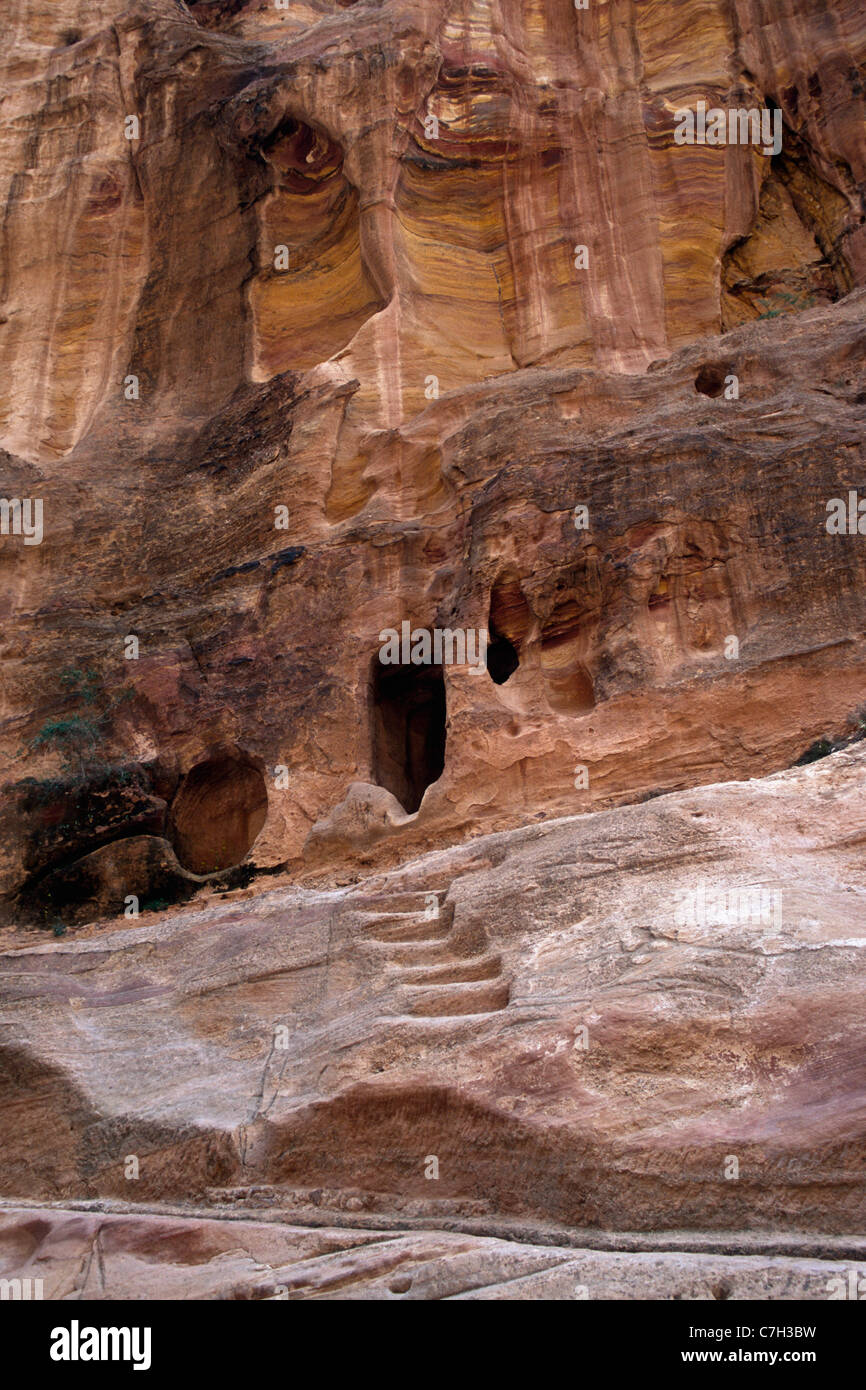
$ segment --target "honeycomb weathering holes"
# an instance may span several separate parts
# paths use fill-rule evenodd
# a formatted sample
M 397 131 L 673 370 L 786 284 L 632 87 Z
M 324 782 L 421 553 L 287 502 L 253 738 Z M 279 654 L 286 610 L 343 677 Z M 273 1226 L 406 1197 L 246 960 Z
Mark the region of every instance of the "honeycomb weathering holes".
M 239 863 L 251 848 L 265 821 L 267 810 L 267 789 L 262 772 L 243 755 L 223 751 L 195 765 L 184 777 L 174 801 L 171 816 L 172 839 L 179 861 L 193 873 L 204 874 L 228 868 Z

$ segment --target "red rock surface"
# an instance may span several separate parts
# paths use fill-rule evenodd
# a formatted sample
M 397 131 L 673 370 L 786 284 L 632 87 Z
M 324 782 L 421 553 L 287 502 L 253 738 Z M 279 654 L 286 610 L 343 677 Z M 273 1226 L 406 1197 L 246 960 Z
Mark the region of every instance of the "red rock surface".
M 1 1253 L 31 1271 L 25 1201 L 63 1203 L 43 1219 L 53 1297 L 81 1290 L 54 1247 L 56 1223 L 70 1220 L 71 1249 L 100 1239 L 98 1214 L 74 1216 L 77 1201 L 97 1202 L 118 1253 L 105 1296 L 132 1297 L 140 1244 L 169 1219 L 176 1247 L 148 1290 L 270 1297 L 279 1270 L 333 1254 L 338 1268 L 364 1222 L 426 1270 L 411 1296 L 561 1296 L 599 1231 L 613 1242 L 591 1268 L 598 1296 L 696 1297 L 714 1285 L 817 1298 L 816 1272 L 772 1262 L 863 1258 L 864 535 L 830 533 L 828 503 L 866 499 L 866 13 L 856 0 L 10 0 L 0 106 L 0 494 L 41 500 L 45 535 L 0 534 L 0 1088 L 14 1122 L 0 1165 Z M 782 112 L 782 150 L 676 143 L 677 111 L 704 102 Z M 382 632 L 409 627 L 491 634 L 488 669 L 383 666 Z M 676 925 L 682 895 L 763 887 L 779 917 Z M 364 1237 L 341 1297 L 401 1297 Z M 253 1244 L 237 1259 L 221 1233 L 226 1203 L 242 1206 Z M 328 1276 L 287 1275 L 293 1296 L 328 1297 Z M 413 1235 L 412 1221 L 463 1222 L 464 1235 Z M 187 1284 L 191 1240 L 219 1267 Z M 334 1246 L 300 1234 L 324 1207 Z

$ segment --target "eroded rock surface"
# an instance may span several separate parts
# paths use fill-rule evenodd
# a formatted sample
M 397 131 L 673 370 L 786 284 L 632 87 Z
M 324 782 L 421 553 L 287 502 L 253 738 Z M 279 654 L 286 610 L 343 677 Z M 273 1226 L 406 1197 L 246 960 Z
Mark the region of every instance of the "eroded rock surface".
M 866 14 L 858 0 L 677 3 L 551 0 L 133 0 L 9 0 L 0 110 L 0 495 L 39 504 L 38 537 L 3 521 L 0 537 L 0 929 L 3 995 L 0 1249 L 10 1269 L 47 1272 L 54 1297 L 172 1295 L 403 1297 L 567 1296 L 581 1278 L 601 1297 L 816 1297 L 833 1258 L 862 1259 L 864 835 L 866 504 Z M 781 145 L 677 143 L 678 111 L 709 108 L 779 112 Z M 381 663 L 385 632 L 487 634 L 487 662 Z M 155 1240 L 167 1254 L 146 1279 L 138 1257 Z M 629 1230 L 667 1243 L 627 1246 Z M 827 527 L 835 498 L 847 525 Z
M 122 1214 L 0 1205 L 0 1258 L 6 1277 L 42 1282 L 43 1297 L 56 1300 L 231 1299 L 493 1300 L 674 1298 L 681 1299 L 822 1299 L 866 1273 L 866 1265 L 840 1248 L 834 1259 L 782 1254 L 730 1255 L 683 1251 L 617 1253 L 437 1231 L 402 1232 L 291 1225 L 291 1219 L 270 1222 L 159 1215 L 130 1210 Z
M 864 1215 L 863 971 L 866 924 L 864 760 L 862 747 L 766 780 L 680 792 L 648 803 L 477 839 L 464 848 L 429 854 L 385 878 L 330 892 L 280 887 L 87 938 L 7 950 L 3 955 L 4 1114 L 8 1131 L 0 1177 L 3 1192 L 42 1201 L 87 1197 L 143 1204 L 209 1204 L 218 1213 L 278 1208 L 282 1220 L 417 1223 L 495 1234 L 503 1218 L 569 1233 L 653 1231 L 658 1245 L 717 1232 L 717 1254 L 750 1253 L 744 1233 L 789 1233 L 787 1256 L 814 1252 L 831 1235 L 857 1256 Z M 632 1284 L 633 1297 L 672 1287 L 660 1265 Z M 661 1261 L 681 1279 L 698 1277 L 693 1265 Z M 138 1157 L 138 1178 L 127 1178 L 129 1156 Z
M 13 4 L 0 168 L 5 179 L 2 474 L 7 494 L 44 501 L 42 544 L 4 536 L 2 880 L 6 915 L 45 914 L 45 877 L 81 878 L 75 863 L 114 839 L 144 832 L 169 841 L 185 872 L 207 875 L 243 860 L 299 873 L 390 862 L 462 838 L 679 787 L 779 770 L 818 740 L 850 736 L 863 701 L 863 542 L 826 533 L 826 502 L 859 486 L 864 420 L 863 7 L 796 4 L 771 17 L 752 3 L 663 6 L 419 2 L 184 5 L 173 0 L 65 8 L 61 25 L 40 0 Z M 454 665 L 377 687 L 381 631 L 419 628 L 491 633 L 490 677 Z M 783 112 L 783 150 L 676 143 L 676 111 L 697 104 Z M 354 783 L 371 805 L 396 797 L 359 842 L 346 793 Z

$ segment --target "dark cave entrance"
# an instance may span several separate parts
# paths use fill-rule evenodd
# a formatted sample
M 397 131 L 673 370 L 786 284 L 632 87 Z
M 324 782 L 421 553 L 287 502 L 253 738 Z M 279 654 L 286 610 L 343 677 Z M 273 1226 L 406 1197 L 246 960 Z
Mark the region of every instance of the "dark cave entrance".
M 383 665 L 377 657 L 373 663 L 371 680 L 372 768 L 374 782 L 392 792 L 410 815 L 418 810 L 427 787 L 439 779 L 444 768 L 446 735 L 446 699 L 442 668 L 437 666 Z
M 527 635 L 531 622 L 531 615 L 521 589 L 519 577 L 513 572 L 507 572 L 498 578 L 491 592 L 488 622 L 489 644 L 487 654 L 487 670 L 493 682 L 498 685 L 504 685 L 520 666 L 520 648 Z
M 700 393 L 715 398 L 721 395 L 725 385 L 726 378 L 731 369 L 727 365 L 716 363 L 706 363 L 701 366 L 695 380 L 695 389 Z
M 511 676 L 519 667 L 519 656 L 516 648 L 508 638 L 500 635 L 492 625 L 489 630 L 490 643 L 487 653 L 487 670 L 492 680 L 499 685 L 505 684 Z

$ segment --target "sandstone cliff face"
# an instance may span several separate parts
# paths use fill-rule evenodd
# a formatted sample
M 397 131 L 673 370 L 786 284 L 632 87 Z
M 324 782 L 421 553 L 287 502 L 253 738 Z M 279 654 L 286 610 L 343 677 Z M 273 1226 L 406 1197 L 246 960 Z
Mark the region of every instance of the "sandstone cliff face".
M 858 846 L 866 700 L 863 426 L 866 421 L 866 16 L 859 2 L 589 0 L 235 0 L 68 3 L 10 0 L 0 86 L 0 495 L 41 504 L 41 535 L 0 534 L 0 922 L 8 924 L 8 1080 L 24 1137 L 63 1117 L 41 1165 L 14 1145 L 0 1179 L 10 1199 L 130 1201 L 122 1153 L 149 1153 L 140 1200 L 212 1203 L 243 1187 L 269 1202 L 324 1189 L 332 1210 L 429 1216 L 429 1182 L 406 1133 L 443 1157 L 448 1133 L 463 1136 L 438 1181 L 443 1219 L 535 1221 L 589 1229 L 734 1228 L 737 1221 L 843 1236 L 863 1226 L 860 1018 L 852 981 L 863 931 Z M 794 863 L 801 882 L 773 938 L 711 923 L 698 943 L 669 935 L 681 864 L 716 861 L 735 884 L 782 885 Z M 489 633 L 487 664 L 380 662 L 384 632 Z M 678 111 L 777 111 L 781 143 L 678 143 Z M 570 864 L 588 860 L 616 882 L 609 901 L 569 901 Z M 82 1047 L 54 1055 L 43 1010 L 71 1020 Z M 596 1054 L 574 1058 L 574 1029 L 589 1009 Z M 718 1168 L 727 1153 L 748 1157 L 748 1182 L 728 1183 Z M 814 991 L 820 988 L 834 1042 L 814 1035 Z M 496 1285 L 499 1253 L 468 1245 L 472 1257 Z M 709 860 L 696 822 L 721 807 Z M 848 743 L 814 773 L 781 769 Z M 140 927 L 123 912 L 190 906 Z M 74 934 L 50 946 L 12 924 Z M 289 1019 L 292 1043 L 276 1053 L 273 1028 Z M 847 525 L 828 529 L 828 503 L 839 498 Z M 666 1290 L 698 1287 L 678 1265 Z M 728 1243 L 718 1259 L 756 1253 Z
M 140 3 L 64 6 L 62 19 L 40 0 L 11 4 L 14 42 L 6 59 L 4 440 L 11 451 L 48 460 L 66 455 L 106 417 L 124 416 L 122 380 L 127 367 L 144 382 L 135 428 L 211 412 L 240 384 L 330 363 L 322 378 L 346 384 L 358 378 L 337 454 L 348 468 L 367 432 L 395 429 L 425 409 L 424 379 L 436 373 L 444 393 L 512 369 L 554 364 L 641 371 L 651 360 L 743 319 L 838 298 L 866 275 L 862 196 L 864 172 L 863 15 L 859 4 L 787 4 L 773 18 L 743 0 L 692 7 L 562 0 L 309 5 Z M 701 100 L 727 108 L 779 108 L 786 140 L 774 161 L 753 145 L 675 145 L 675 110 Z M 589 250 L 588 271 L 575 271 L 574 246 Z M 274 269 L 276 245 L 286 245 L 289 265 Z M 139 118 L 138 139 L 124 139 L 129 116 Z
M 152 3 L 66 12 L 61 30 L 41 3 L 16 4 L 6 74 L 2 437 L 8 495 L 43 498 L 46 534 L 40 547 L 5 541 L 6 890 L 44 910 L 43 878 L 101 850 L 102 859 L 47 895 L 106 908 L 124 874 L 106 846 L 144 831 L 169 843 L 146 854 L 175 880 L 235 864 L 253 846 L 257 865 L 302 867 L 388 854 L 687 784 L 783 767 L 818 737 L 845 735 L 862 695 L 862 545 L 825 532 L 825 501 L 855 484 L 863 417 L 862 299 L 826 307 L 863 281 L 864 25 L 858 7 L 794 7 L 771 23 L 753 6 L 570 5 L 194 5 Z M 504 668 L 499 683 L 448 667 L 415 693 L 374 686 L 380 632 L 408 620 L 414 628 L 488 629 Z M 676 111 L 697 101 L 782 111 L 783 150 L 675 143 Z M 410 702 L 422 727 L 414 766 L 390 747 L 405 736 L 393 707 Z M 181 826 L 191 774 L 199 808 Z

